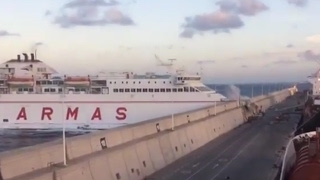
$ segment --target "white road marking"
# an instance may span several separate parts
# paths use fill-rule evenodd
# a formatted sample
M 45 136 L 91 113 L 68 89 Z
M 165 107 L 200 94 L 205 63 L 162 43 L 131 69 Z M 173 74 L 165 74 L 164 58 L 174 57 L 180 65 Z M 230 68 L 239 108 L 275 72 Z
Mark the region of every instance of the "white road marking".
M 215 166 L 211 169 L 214 169 L 218 167 L 219 165 L 220 164 L 215 164 Z
M 222 172 L 238 157 L 239 157 L 240 154 L 253 142 L 254 142 L 255 138 L 256 140 L 259 134 L 260 136 L 260 133 L 256 135 L 255 134 L 254 138 L 253 138 L 241 149 L 240 150 L 236 155 L 236 156 L 231 159 L 218 173 L 215 173 L 217 174 L 210 179 L 212 180 L 217 177 L 217 176 L 221 174 L 221 172 Z
M 220 153 L 213 159 L 202 167 L 197 171 L 191 175 L 187 178 L 184 180 L 189 180 L 204 169 L 205 168 L 211 164 L 219 158 L 228 150 L 233 147 L 236 143 L 243 139 L 245 137 L 242 137 L 232 143 L 225 149 Z
M 192 166 L 193 168 L 198 166 L 200 163 L 197 163 Z

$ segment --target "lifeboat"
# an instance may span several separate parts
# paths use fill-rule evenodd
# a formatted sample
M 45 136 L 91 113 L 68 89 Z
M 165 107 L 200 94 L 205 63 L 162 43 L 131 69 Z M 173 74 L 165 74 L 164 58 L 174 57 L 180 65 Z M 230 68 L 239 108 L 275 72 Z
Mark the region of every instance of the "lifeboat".
M 89 86 L 90 84 L 90 79 L 87 77 L 66 77 L 65 80 L 65 84 L 68 85 L 82 85 Z
M 33 77 L 10 77 L 7 79 L 7 83 L 10 85 L 24 85 L 33 86 L 34 82 L 34 81 Z

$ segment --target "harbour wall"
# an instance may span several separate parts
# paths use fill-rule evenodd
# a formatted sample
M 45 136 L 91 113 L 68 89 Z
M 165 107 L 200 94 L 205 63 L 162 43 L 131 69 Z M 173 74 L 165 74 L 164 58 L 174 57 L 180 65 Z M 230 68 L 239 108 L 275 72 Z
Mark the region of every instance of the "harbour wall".
M 224 133 L 229 131 L 246 122 L 247 112 L 235 102 L 227 102 L 214 107 L 210 107 L 180 114 L 174 115 L 174 130 L 171 130 L 172 126 L 172 120 L 170 116 L 132 125 L 70 138 L 67 138 L 66 143 L 67 166 L 63 166 L 63 147 L 62 140 L 55 141 L 38 145 L 0 153 L 0 180 L 71 180 L 75 179 L 80 180 L 140 180 L 194 150 L 200 147 Z M 270 94 L 253 98 L 251 101 L 264 110 L 277 103 L 294 93 L 294 89 L 287 89 Z

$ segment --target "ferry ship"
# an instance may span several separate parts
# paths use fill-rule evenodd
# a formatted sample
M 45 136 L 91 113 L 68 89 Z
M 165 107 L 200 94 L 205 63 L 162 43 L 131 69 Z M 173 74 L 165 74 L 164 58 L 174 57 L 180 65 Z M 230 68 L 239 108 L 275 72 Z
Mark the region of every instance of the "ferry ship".
M 129 72 L 101 72 L 96 75 L 78 76 L 58 75 L 57 71 L 42 61 L 38 60 L 34 53 L 28 54 L 24 53 L 13 59 L 9 60 L 4 63 L 0 64 L 0 129 L 60 129 L 65 126 L 66 130 L 97 129 L 107 129 L 148 120 L 214 105 L 218 102 L 226 100 L 226 97 L 203 84 L 200 75 L 190 75 L 181 70 L 177 70 L 173 73 L 162 75 L 151 73 L 140 75 Z M 165 66 L 172 66 L 172 61 L 171 64 Z
M 313 180 L 320 179 L 320 129 L 319 124 L 320 113 L 317 109 L 320 105 L 320 70 L 308 77 L 308 81 L 313 85 L 312 93 L 308 93 L 308 96 L 305 103 L 304 111 L 300 120 L 302 124 L 299 127 L 293 135 L 295 135 L 288 143 L 284 154 L 281 168 L 279 180 Z M 304 122 L 304 119 L 308 119 L 308 121 Z

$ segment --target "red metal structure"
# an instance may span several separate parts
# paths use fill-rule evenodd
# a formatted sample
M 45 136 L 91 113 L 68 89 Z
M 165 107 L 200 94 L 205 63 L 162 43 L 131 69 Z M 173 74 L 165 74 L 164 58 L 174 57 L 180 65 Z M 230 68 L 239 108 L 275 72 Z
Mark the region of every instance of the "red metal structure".
M 317 132 L 316 135 L 301 142 L 297 142 L 295 145 L 296 151 L 296 161 L 292 170 L 293 170 L 290 176 L 289 180 L 320 180 L 320 128 L 317 128 Z

